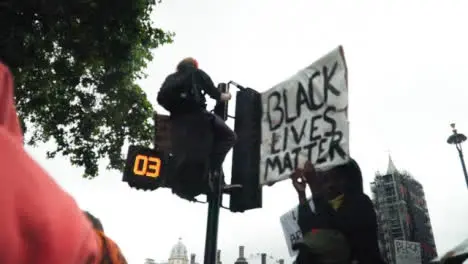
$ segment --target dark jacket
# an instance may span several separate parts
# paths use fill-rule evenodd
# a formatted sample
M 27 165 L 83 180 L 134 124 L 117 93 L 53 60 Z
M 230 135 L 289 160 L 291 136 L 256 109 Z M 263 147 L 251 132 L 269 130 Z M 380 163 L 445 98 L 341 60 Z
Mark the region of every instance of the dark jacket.
M 215 86 L 208 74 L 202 70 L 196 68 L 190 64 L 183 64 L 178 67 L 178 71 L 170 75 L 166 78 L 158 94 L 157 102 L 164 106 L 161 100 L 161 98 L 174 89 L 180 94 L 178 100 L 174 103 L 175 107 L 168 109 L 171 113 L 171 117 L 173 117 L 190 113 L 203 111 L 206 110 L 206 100 L 203 94 L 207 94 L 212 98 L 216 100 L 220 100 L 221 93 Z
M 441 261 L 438 263 L 445 264 L 463 264 L 468 258 L 468 253 L 464 253 L 457 256 L 451 257 L 450 257 L 444 260 L 445 261 Z
M 306 204 L 299 207 L 299 215 L 298 223 L 303 233 L 316 229 L 336 229 L 342 232 L 348 239 L 354 260 L 361 264 L 379 264 L 384 263 L 381 257 L 378 245 L 377 230 L 377 218 L 371 201 L 367 195 L 358 193 L 345 195 L 343 203 L 340 208 L 336 211 L 329 205 L 328 201 L 321 197 L 314 197 L 316 213 L 314 214 Z
M 384 263 L 381 257 L 378 244 L 377 225 L 377 219 L 373 205 L 371 201 L 367 195 L 358 193 L 356 194 L 345 194 L 344 201 L 341 207 L 335 212 L 329 209 L 327 210 L 331 212 L 330 217 L 337 226 L 338 230 L 342 231 L 348 238 L 353 256 L 353 259 L 357 260 L 360 264 L 377 264 Z M 323 201 L 317 201 L 318 207 L 330 207 L 327 202 L 322 200 Z
M 315 229 L 336 229 L 342 232 L 348 238 L 354 260 L 357 260 L 359 264 L 381 264 L 385 263 L 381 256 L 378 242 L 377 217 L 372 202 L 368 196 L 363 193 L 362 180 L 362 175 L 358 164 L 352 158 L 349 163 L 336 168 L 343 175 L 347 178 L 345 189 L 343 204 L 335 211 L 324 197 L 314 196 L 314 202 L 316 211 L 315 215 L 308 205 L 300 205 L 299 210 L 298 223 L 303 233 Z

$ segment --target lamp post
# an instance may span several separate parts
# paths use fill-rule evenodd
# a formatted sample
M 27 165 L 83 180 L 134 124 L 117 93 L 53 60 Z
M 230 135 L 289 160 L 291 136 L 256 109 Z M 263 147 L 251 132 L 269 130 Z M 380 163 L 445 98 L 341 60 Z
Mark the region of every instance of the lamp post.
M 447 142 L 449 144 L 455 145 L 456 148 L 458 152 L 460 159 L 464 175 L 467 186 L 468 188 L 468 175 L 464 159 L 463 152 L 461 144 L 462 143 L 467 140 L 467 138 L 464 134 L 458 133 L 454 123 L 451 124 L 453 134 L 448 137 Z

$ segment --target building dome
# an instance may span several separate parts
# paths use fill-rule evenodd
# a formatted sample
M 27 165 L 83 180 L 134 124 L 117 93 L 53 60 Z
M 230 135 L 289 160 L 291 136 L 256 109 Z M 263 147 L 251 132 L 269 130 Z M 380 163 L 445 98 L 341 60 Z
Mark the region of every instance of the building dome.
M 182 243 L 181 239 L 180 237 L 178 243 L 174 245 L 171 251 L 170 257 L 169 260 L 188 260 L 188 255 L 186 246 Z

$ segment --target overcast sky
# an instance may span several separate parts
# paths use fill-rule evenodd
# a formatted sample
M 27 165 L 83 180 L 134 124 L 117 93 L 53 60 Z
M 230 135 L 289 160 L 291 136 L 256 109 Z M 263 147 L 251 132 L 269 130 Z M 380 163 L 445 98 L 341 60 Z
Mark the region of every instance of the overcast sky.
M 424 185 L 438 251 L 443 252 L 468 237 L 468 192 L 455 148 L 446 144 L 451 122 L 456 122 L 460 131 L 468 133 L 468 77 L 468 39 L 466 33 L 468 1 L 365 0 L 343 1 L 323 0 L 285 1 L 263 0 L 196 0 L 169 0 L 156 7 L 153 18 L 156 25 L 177 34 L 174 43 L 154 50 L 154 60 L 147 69 L 149 77 L 140 83 L 156 107 L 156 94 L 165 76 L 173 71 L 178 61 L 188 55 L 198 59 L 200 66 L 210 74 L 215 82 L 234 80 L 241 84 L 263 91 L 282 81 L 339 45 L 343 45 L 349 69 L 350 142 L 351 154 L 360 164 L 364 174 L 366 193 L 376 171 L 386 170 L 389 150 L 398 169 L 408 171 Z M 118 242 L 131 264 L 143 263 L 144 258 L 151 257 L 159 261 L 166 260 L 173 245 L 181 236 L 190 253 L 196 253 L 198 261 L 202 261 L 204 244 L 207 206 L 183 201 L 164 189 L 146 193 L 130 189 L 121 179 L 121 173 L 103 170 L 107 161 L 102 161 L 102 174 L 93 181 L 80 179 L 83 169 L 71 167 L 67 159 L 45 160 L 45 153 L 51 144 L 28 150 L 64 188 L 74 196 L 82 208 L 90 211 L 101 218 L 108 234 Z M 280 215 L 296 205 L 296 195 L 289 182 L 283 182 L 264 190 L 263 208 L 242 214 L 233 214 L 223 210 L 220 220 L 219 248 L 223 250 L 223 263 L 233 263 L 237 256 L 237 245 L 246 244 L 246 254 L 266 252 L 275 257 L 289 259 L 279 220 Z M 229 171 L 230 156 L 227 163 L 225 171 Z

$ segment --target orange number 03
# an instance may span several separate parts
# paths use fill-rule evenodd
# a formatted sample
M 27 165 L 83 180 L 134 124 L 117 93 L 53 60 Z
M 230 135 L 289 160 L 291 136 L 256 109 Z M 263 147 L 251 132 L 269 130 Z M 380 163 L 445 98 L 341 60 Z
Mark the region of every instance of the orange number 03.
M 141 154 L 136 156 L 133 171 L 135 175 L 151 177 L 156 178 L 160 176 L 161 159 L 156 157 L 149 157 Z M 142 164 L 142 166 L 139 165 Z

